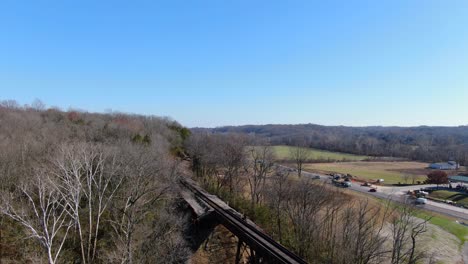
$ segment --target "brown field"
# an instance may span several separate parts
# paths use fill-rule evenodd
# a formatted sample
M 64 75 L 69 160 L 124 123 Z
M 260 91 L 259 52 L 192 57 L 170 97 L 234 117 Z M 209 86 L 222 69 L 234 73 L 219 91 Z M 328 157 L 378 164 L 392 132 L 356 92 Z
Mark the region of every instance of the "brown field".
M 384 184 L 394 184 L 398 182 L 411 184 L 414 181 L 412 176 L 405 183 L 405 180 L 402 176 L 406 174 L 410 175 L 414 175 L 415 182 L 425 180 L 428 173 L 433 170 L 427 168 L 428 163 L 416 162 L 408 162 L 353 162 L 321 163 L 311 163 L 305 165 L 305 170 L 326 173 L 334 172 L 335 173 L 350 174 L 360 180 L 367 181 L 373 181 L 379 179 L 384 179 Z M 459 173 L 456 171 L 446 171 L 450 175 L 455 175 Z

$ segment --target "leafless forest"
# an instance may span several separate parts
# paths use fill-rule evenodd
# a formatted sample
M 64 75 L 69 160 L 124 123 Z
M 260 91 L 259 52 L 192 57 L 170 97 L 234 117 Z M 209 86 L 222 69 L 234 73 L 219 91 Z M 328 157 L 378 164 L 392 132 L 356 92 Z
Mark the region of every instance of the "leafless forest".
M 430 255 L 419 250 L 419 236 L 426 231 L 426 221 L 414 217 L 414 208 L 404 206 L 382 205 L 364 199 L 355 199 L 347 194 L 303 177 L 294 177 L 275 165 L 275 158 L 270 147 L 261 139 L 238 134 L 217 135 L 202 133 L 193 134 L 173 120 L 158 117 L 130 115 L 118 113 L 96 114 L 70 110 L 46 109 L 39 100 L 28 106 L 19 106 L 15 101 L 2 101 L 0 105 L 0 208 L 1 240 L 0 254 L 2 263 L 186 263 L 192 253 L 183 232 L 189 220 L 176 210 L 180 161 L 177 156 L 189 155 L 194 178 L 210 191 L 217 194 L 261 226 L 273 237 L 311 263 L 371 263 L 414 264 L 423 259 L 430 261 Z
M 192 167 L 198 180 L 203 183 L 206 188 L 222 197 L 238 210 L 250 217 L 278 241 L 291 249 L 310 263 L 340 263 L 359 264 L 382 263 L 400 264 L 435 263 L 430 253 L 420 250 L 420 237 L 426 230 L 428 218 L 422 219 L 415 217 L 417 213 L 416 209 L 410 205 L 397 205 L 390 203 L 380 203 L 363 198 L 358 198 L 325 184 L 301 176 L 295 172 L 293 174 L 283 168 L 276 166 L 272 149 L 261 139 L 235 134 L 208 134 L 203 132 L 192 134 L 187 143 L 187 149 L 192 159 Z M 254 144 L 261 145 L 254 148 Z
M 302 124 L 300 125 L 255 125 L 222 127 L 211 129 L 195 129 L 195 131 L 208 131 L 212 133 L 237 133 L 260 136 L 269 140 L 271 144 L 300 145 L 326 150 L 381 157 L 396 157 L 422 161 L 433 162 L 452 159 L 456 160 L 463 165 L 468 163 L 468 126 L 448 127 L 433 127 L 429 126 L 411 127 L 357 127 L 335 126 L 324 126 L 312 124 Z
M 29 106 L 19 106 L 15 101 L 2 101 L 0 105 L 0 201 L 1 247 L 1 263 L 183 263 L 189 255 L 189 250 L 181 234 L 185 220 L 175 213 L 174 208 L 177 168 L 177 161 L 172 156 L 180 150 L 184 135 L 182 126 L 171 120 L 157 117 L 147 117 L 115 113 L 107 114 L 93 114 L 72 110 L 65 112 L 55 109 L 45 109 L 43 104 L 38 101 Z

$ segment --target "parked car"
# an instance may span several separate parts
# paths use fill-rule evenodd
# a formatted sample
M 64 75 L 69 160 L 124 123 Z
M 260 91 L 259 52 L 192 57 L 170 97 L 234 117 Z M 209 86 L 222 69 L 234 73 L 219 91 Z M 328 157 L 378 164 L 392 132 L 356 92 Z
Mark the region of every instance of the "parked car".
M 313 175 L 313 179 L 320 179 L 320 176 L 319 175 L 315 175 L 314 177 Z
M 425 196 L 424 197 L 429 195 L 429 193 L 424 191 L 419 191 L 418 195 L 419 193 L 421 196 Z
M 373 188 L 368 191 L 370 192 L 377 192 L 377 189 L 375 188 Z
M 347 181 L 346 181 L 342 183 L 343 187 L 347 188 L 345 187 L 351 187 L 352 186 L 351 182 Z
M 427 203 L 427 199 L 425 198 L 419 197 L 421 198 L 417 198 L 415 201 L 416 204 L 426 204 Z

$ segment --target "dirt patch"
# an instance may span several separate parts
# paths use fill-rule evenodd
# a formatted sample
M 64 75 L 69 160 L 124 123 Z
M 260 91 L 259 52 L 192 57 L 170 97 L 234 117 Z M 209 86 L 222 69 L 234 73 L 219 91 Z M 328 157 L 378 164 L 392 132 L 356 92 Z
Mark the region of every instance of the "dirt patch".
M 424 168 L 414 168 L 400 169 L 396 168 L 398 169 L 386 169 L 389 171 L 393 171 L 398 172 L 403 174 L 420 175 L 426 175 L 435 170 Z M 447 175 L 450 176 L 458 175 L 463 172 L 465 172 L 466 171 L 462 171 L 458 170 L 459 171 L 451 170 L 446 170 Z
M 416 168 L 397 169 L 390 169 L 392 168 L 386 170 L 391 171 L 393 171 L 398 172 L 403 174 L 420 175 L 427 175 L 427 174 L 432 171 L 430 169 Z
M 468 264 L 468 243 L 465 243 L 462 250 L 462 256 L 463 262 L 464 264 Z
M 384 179 L 384 184 L 394 184 L 400 182 L 413 181 L 425 181 L 427 173 L 426 171 L 427 163 L 417 162 L 341 162 L 339 163 L 327 163 L 305 164 L 305 169 L 309 171 L 313 171 L 334 172 L 344 174 L 349 174 L 358 179 L 371 181 L 375 181 L 378 179 Z M 404 174 L 414 175 L 416 176 L 405 179 L 403 176 Z

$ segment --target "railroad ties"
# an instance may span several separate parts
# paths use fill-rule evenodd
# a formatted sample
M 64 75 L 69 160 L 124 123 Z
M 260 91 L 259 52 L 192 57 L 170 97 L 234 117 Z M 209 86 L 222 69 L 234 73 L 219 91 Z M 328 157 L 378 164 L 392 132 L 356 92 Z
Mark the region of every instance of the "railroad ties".
M 236 211 L 216 196 L 208 193 L 192 180 L 184 178 L 180 182 L 186 189 L 192 193 L 195 198 L 213 211 L 221 224 L 225 226 L 228 230 L 238 237 L 239 241 L 236 253 L 236 264 L 240 262 L 242 250 L 250 249 L 250 263 L 284 263 L 303 264 L 307 262 L 302 259 L 267 235 L 253 222 L 243 217 L 243 215 Z M 194 210 L 201 212 L 196 204 Z M 188 203 L 195 203 L 193 200 Z

